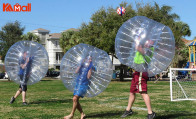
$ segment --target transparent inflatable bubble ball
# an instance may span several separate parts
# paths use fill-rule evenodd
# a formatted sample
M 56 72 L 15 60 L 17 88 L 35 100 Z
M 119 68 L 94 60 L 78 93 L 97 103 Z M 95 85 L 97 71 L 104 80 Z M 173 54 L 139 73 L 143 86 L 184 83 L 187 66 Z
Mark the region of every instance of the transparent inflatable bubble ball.
M 60 68 L 60 72 L 61 78 L 65 87 L 74 93 L 74 95 L 77 95 L 81 97 L 93 97 L 99 94 L 106 89 L 112 78 L 112 74 L 113 72 L 112 67 L 112 63 L 107 53 L 104 51 L 90 45 L 84 44 L 80 44 L 73 47 L 69 50 L 66 53 L 62 59 Z
M 48 54 L 44 47 L 40 44 L 36 42 L 30 41 L 20 41 L 11 46 L 6 55 L 5 60 L 5 68 L 8 75 L 11 80 L 19 84 L 27 85 L 31 85 L 40 81 L 46 75 L 48 68 L 49 63 Z
M 160 23 L 148 18 L 144 16 L 136 16 L 123 23 L 123 24 L 118 31 L 115 40 L 115 51 L 117 56 L 121 63 L 130 67 L 134 69 L 139 72 L 148 72 L 148 76 L 150 77 L 160 73 L 165 70 L 170 64 L 174 56 L 175 52 L 175 40 L 172 32 L 170 28 Z

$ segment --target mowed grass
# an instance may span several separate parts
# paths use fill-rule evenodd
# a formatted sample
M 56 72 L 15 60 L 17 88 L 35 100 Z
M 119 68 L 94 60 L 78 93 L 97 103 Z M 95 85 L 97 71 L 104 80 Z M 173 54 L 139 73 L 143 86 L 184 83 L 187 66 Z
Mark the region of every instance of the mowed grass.
M 63 118 L 64 116 L 69 114 L 72 108 L 72 99 L 73 93 L 67 90 L 64 86 L 61 80 L 53 80 L 45 79 L 37 83 L 28 87 L 27 96 L 27 101 L 30 105 L 24 106 L 22 104 L 22 99 L 20 95 L 13 104 L 9 104 L 10 99 L 15 93 L 18 89 L 18 85 L 13 82 L 4 81 L 0 81 L 0 119 L 14 118 L 31 119 L 50 119 Z M 80 102 L 87 117 L 88 118 L 108 118 L 115 119 L 119 118 L 124 111 L 127 105 L 129 94 L 130 85 L 130 81 L 122 82 L 112 81 L 109 85 L 106 90 L 97 96 L 92 98 L 81 98 Z M 157 119 L 196 119 L 196 101 L 186 101 L 170 102 L 170 90 L 168 81 L 160 81 L 156 83 L 149 81 L 148 84 L 148 93 L 151 99 L 152 108 L 157 114 Z M 147 115 L 147 110 L 144 102 L 141 96 L 138 93 L 133 107 L 134 114 L 127 118 L 138 119 L 145 119 Z M 81 114 L 77 111 L 76 112 L 74 118 L 79 119 Z

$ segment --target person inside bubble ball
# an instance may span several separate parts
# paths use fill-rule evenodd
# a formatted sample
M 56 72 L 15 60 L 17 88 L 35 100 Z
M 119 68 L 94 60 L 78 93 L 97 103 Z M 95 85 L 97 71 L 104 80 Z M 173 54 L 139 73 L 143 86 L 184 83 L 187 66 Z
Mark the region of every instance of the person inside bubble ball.
M 76 79 L 76 84 L 74 89 L 73 98 L 73 107 L 71 112 L 70 115 L 64 117 L 64 119 L 69 119 L 73 118 L 74 114 L 76 109 L 78 109 L 81 114 L 81 119 L 84 119 L 85 117 L 85 115 L 79 102 L 79 99 L 84 97 L 84 96 L 89 88 L 90 81 L 89 81 L 91 77 L 92 69 L 94 69 L 94 67 L 92 62 L 92 58 L 90 55 L 86 57 L 77 68 L 75 72 L 75 73 L 79 74 L 78 75 Z
M 138 43 L 138 45 L 136 42 L 136 46 L 135 48 L 137 52 L 136 53 L 134 59 L 134 63 L 137 64 L 147 64 L 151 61 L 152 55 L 153 57 L 154 47 L 153 48 L 154 41 L 152 40 L 146 40 L 143 46 L 142 45 Z
M 123 118 L 133 114 L 132 108 L 131 110 L 133 104 L 135 100 L 135 97 L 136 93 L 140 93 L 142 97 L 143 98 L 148 110 L 148 116 L 147 114 L 148 119 L 152 119 L 155 118 L 156 114 L 156 113 L 152 111 L 151 107 L 151 103 L 150 98 L 147 92 L 147 87 L 148 73 L 146 72 L 139 72 L 135 71 L 133 75 L 133 77 L 131 82 L 130 93 L 127 107 L 125 111 L 121 117 Z M 154 41 L 152 40 L 146 40 L 142 48 L 142 45 L 138 43 L 138 45 L 136 42 L 136 50 L 137 50 L 136 54 L 134 58 L 134 63 L 137 64 L 144 64 L 149 63 L 153 55 L 154 50 L 153 43 L 154 45 Z
M 12 97 L 10 103 L 11 104 L 13 103 L 18 96 L 22 93 L 22 97 L 23 105 L 27 105 L 26 99 L 27 83 L 28 80 L 30 75 L 31 66 L 33 57 L 27 57 L 27 51 L 24 51 L 22 57 L 19 61 L 20 70 L 19 71 L 18 75 L 20 78 L 21 85 L 20 83 L 19 88 L 20 89 L 16 92 L 15 96 Z

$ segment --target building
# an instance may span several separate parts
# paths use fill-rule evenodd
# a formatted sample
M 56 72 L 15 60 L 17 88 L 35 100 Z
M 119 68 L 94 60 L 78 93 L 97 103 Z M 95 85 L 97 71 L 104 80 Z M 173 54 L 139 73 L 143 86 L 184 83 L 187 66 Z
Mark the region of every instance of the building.
M 185 44 L 187 47 L 192 41 L 196 40 L 196 39 L 192 40 L 182 39 L 182 40 Z
M 48 53 L 49 59 L 49 68 L 60 69 L 60 66 L 61 60 L 64 55 L 64 54 L 59 44 L 59 40 L 61 36 L 61 33 L 51 33 L 50 35 L 50 31 L 45 29 L 39 28 L 37 29 L 36 29 L 32 31 L 31 32 L 39 36 L 41 41 L 41 43 L 45 48 Z M 79 31 L 76 29 L 72 28 L 64 31 L 61 32 L 64 32 L 70 30 Z

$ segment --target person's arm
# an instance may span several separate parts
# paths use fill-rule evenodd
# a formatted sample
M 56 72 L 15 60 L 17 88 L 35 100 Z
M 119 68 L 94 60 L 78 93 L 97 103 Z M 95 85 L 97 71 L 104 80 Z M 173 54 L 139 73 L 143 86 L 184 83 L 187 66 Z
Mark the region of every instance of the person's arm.
M 21 64 L 21 68 L 24 69 L 26 67 L 27 63 L 27 61 L 25 64 Z
M 93 64 L 94 63 L 90 62 L 89 67 L 87 68 L 89 68 L 87 76 L 87 79 L 90 79 L 92 72 Z
M 84 62 L 84 60 L 81 62 L 80 62 L 78 67 L 76 68 L 75 73 L 78 73 L 80 69 Z
M 87 77 L 89 79 L 90 79 L 92 71 L 92 67 L 88 72 Z
M 81 63 L 76 69 L 75 73 L 78 73 L 80 71 L 81 65 Z
M 23 70 L 25 68 L 29 61 L 29 58 L 27 58 L 27 60 L 25 64 L 20 64 L 20 66 Z
M 81 65 L 77 67 L 75 71 L 75 73 L 78 73 L 80 69 Z
M 20 64 L 20 66 L 23 70 L 24 69 L 24 65 L 26 64 Z

